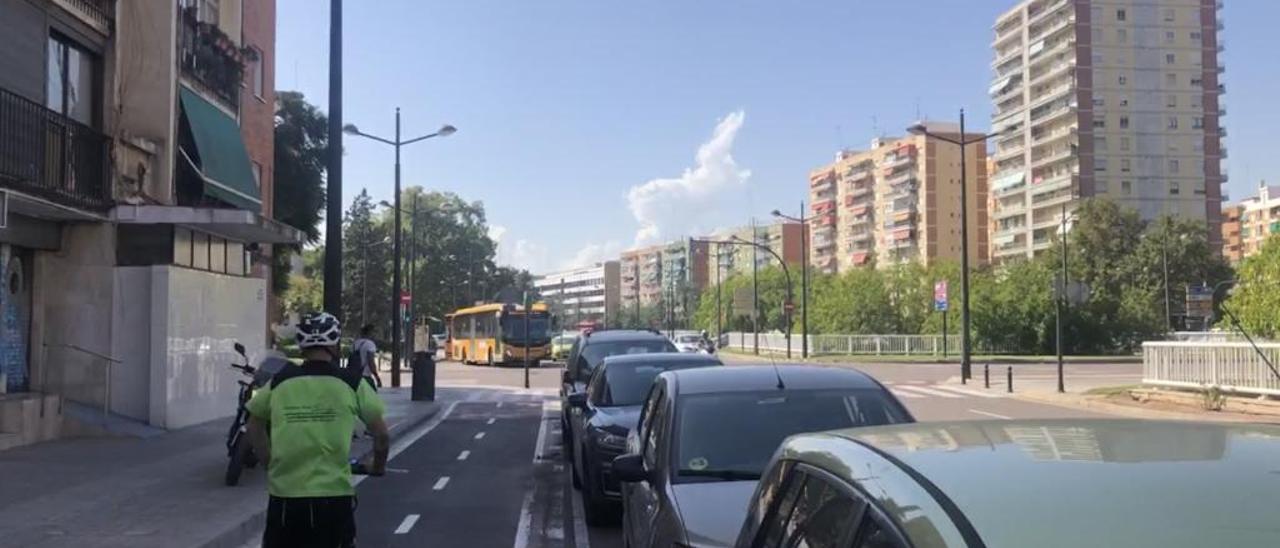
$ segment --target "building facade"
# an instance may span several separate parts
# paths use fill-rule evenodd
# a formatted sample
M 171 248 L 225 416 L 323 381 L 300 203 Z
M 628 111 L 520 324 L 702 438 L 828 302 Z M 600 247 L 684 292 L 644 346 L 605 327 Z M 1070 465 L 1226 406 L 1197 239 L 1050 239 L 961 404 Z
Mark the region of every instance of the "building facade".
M 1064 204 L 1068 213 L 1084 198 L 1104 197 L 1138 210 L 1144 219 L 1172 215 L 1206 221 L 1213 244 L 1220 243 L 1221 186 L 1226 180 L 1219 163 L 1226 156 L 1220 119 L 1225 113 L 1218 100 L 1222 93 L 1218 12 L 1221 0 L 1163 0 L 1157 3 L 1141 0 L 1028 0 L 999 16 L 994 27 L 993 83 L 989 91 L 994 104 L 992 130 L 996 135 L 996 171 L 992 176 L 995 228 L 992 253 L 997 260 L 1031 256 L 1048 248 L 1060 223 Z
M 815 170 L 808 176 L 811 205 L 811 264 L 820 271 L 831 273 L 864 266 L 884 267 L 913 261 L 925 264 L 938 260 L 959 260 L 961 251 L 960 208 L 960 147 L 925 135 L 912 135 L 904 137 L 875 139 L 866 151 L 839 151 L 834 163 Z M 975 265 L 988 261 L 986 146 L 980 141 L 965 147 L 970 257 Z M 929 132 L 959 139 L 957 125 L 934 122 L 927 124 Z M 969 133 L 968 138 L 976 139 L 981 136 Z
M 1233 206 L 1223 207 L 1223 256 L 1234 264 L 1259 252 L 1266 241 L 1274 235 L 1280 234 L 1280 186 L 1274 185 L 1269 186 L 1264 183 L 1259 185 L 1257 194 Z
M 618 323 L 621 301 L 621 270 L 619 261 L 605 261 L 589 267 L 550 273 L 534 278 L 534 285 L 543 300 L 550 306 L 566 329 L 583 323 L 589 323 L 612 327 Z
M 795 268 L 802 263 L 803 251 L 802 227 L 799 223 L 787 222 L 777 222 L 770 224 L 738 227 L 718 231 L 712 234 L 711 239 L 715 241 L 728 241 L 733 240 L 754 241 L 768 247 L 780 255 L 790 268 Z M 750 245 L 709 243 L 707 250 L 707 265 L 708 277 L 707 284 L 714 285 L 733 275 L 751 274 L 753 262 L 759 269 L 777 264 L 777 259 L 771 254 Z M 716 271 L 718 262 L 720 272 Z
M 0 366 L 6 391 L 30 394 L 33 400 L 79 403 L 162 428 L 177 428 L 227 415 L 238 388 L 225 366 L 234 359 L 233 342 L 241 342 L 253 355 L 267 347 L 267 288 L 261 248 L 264 244 L 301 242 L 300 232 L 269 219 L 273 95 L 267 77 L 274 54 L 274 0 L 119 2 L 112 0 L 2 0 L 0 4 L 0 110 L 0 186 L 9 204 L 9 223 L 0 230 L 0 264 L 9 289 L 0 299 L 5 326 L 0 332 Z M 0 406 L 0 415 L 16 411 Z
M 638 306 L 642 307 L 656 305 L 662 294 L 662 246 L 651 246 L 622 252 L 620 260 L 620 277 L 622 282 L 620 291 L 622 304 L 626 310 L 631 311 Z

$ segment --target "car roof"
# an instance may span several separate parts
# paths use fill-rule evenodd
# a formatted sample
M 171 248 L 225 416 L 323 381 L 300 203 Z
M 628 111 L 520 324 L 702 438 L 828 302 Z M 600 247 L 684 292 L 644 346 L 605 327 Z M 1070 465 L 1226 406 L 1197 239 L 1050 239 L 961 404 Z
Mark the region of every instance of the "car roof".
M 656 332 L 643 330 L 605 330 L 603 331 L 595 331 L 581 339 L 584 345 L 588 345 L 598 342 L 652 340 L 665 340 L 666 336 Z
M 786 390 L 851 389 L 858 388 L 883 389 L 876 381 L 866 374 L 854 369 L 800 365 L 739 366 L 716 368 L 699 368 L 665 372 L 662 374 L 671 376 L 678 395 L 686 395 L 729 392 L 776 390 L 780 376 Z
M 603 362 L 604 367 L 630 366 L 650 364 L 693 363 L 722 364 L 720 360 L 713 355 L 671 352 L 656 353 L 623 354 L 606 357 Z
M 1238 546 L 1272 544 L 1280 528 L 1274 509 L 1280 506 L 1280 425 L 1148 421 L 1121 419 L 1046 419 L 1034 420 L 921 423 L 851 429 L 794 436 L 783 445 L 783 456 L 811 462 L 848 481 L 855 470 L 864 472 L 877 466 L 863 461 L 869 446 L 928 488 L 942 491 L 989 546 Z M 896 498 L 894 504 L 934 504 Z M 880 479 L 858 474 L 863 483 Z

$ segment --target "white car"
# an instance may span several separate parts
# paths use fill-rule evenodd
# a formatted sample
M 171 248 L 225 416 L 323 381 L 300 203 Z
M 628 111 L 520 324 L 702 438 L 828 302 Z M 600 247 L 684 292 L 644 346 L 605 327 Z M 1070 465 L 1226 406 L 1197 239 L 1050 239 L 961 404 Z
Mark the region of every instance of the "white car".
M 686 353 L 692 353 L 705 352 L 705 341 L 701 335 L 697 334 L 682 334 L 675 337 L 674 343 L 679 352 Z

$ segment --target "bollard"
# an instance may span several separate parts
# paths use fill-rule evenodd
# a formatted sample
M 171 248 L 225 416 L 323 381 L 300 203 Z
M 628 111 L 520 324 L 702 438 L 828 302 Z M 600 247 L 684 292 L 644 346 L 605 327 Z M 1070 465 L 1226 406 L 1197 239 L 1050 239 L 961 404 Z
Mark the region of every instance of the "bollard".
M 989 389 L 990 387 L 990 374 L 989 370 L 990 364 L 984 364 L 984 388 Z
M 1007 367 L 1007 392 L 1012 393 L 1013 391 L 1013 379 L 1012 366 Z

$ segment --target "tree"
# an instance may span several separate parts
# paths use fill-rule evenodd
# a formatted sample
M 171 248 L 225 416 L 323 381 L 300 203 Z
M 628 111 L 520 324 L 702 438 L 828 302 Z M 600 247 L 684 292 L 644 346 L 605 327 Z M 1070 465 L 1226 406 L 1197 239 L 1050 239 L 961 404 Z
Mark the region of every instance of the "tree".
M 392 307 L 390 301 L 392 257 L 388 226 L 376 222 L 374 205 L 367 191 L 362 189 L 348 209 L 343 223 L 343 315 L 347 320 L 344 324 L 348 333 L 356 333 L 363 325 L 370 324 L 382 329 L 389 329 Z
M 327 117 L 306 101 L 301 92 L 283 91 L 276 94 L 277 101 L 274 135 L 272 218 L 302 231 L 306 243 L 315 243 L 320 235 L 318 226 L 325 201 L 324 185 L 328 145 L 327 136 Z M 277 245 L 272 256 L 273 293 L 281 295 L 289 285 L 288 268 L 290 256 L 300 250 L 295 246 Z
M 1164 322 L 1164 269 L 1167 256 L 1170 320 L 1177 329 L 1184 306 L 1184 294 L 1186 286 L 1203 284 L 1210 285 L 1232 277 L 1232 269 L 1210 245 L 1207 226 L 1200 221 L 1163 216 L 1149 224 L 1131 262 L 1132 272 L 1126 277 L 1136 286 L 1154 294 L 1154 305 L 1159 309 L 1158 322 Z
M 1244 259 L 1239 268 L 1236 287 L 1223 305 L 1237 316 L 1245 329 L 1254 337 L 1273 339 L 1280 338 L 1280 237 L 1272 235 L 1264 243 L 1258 253 Z
M 323 305 L 322 300 L 322 279 L 319 274 L 322 270 L 324 252 L 322 248 L 305 248 L 302 253 L 302 259 L 303 265 L 301 273 L 289 272 L 290 282 L 282 297 L 284 311 L 289 314 L 299 315 L 321 309 Z

